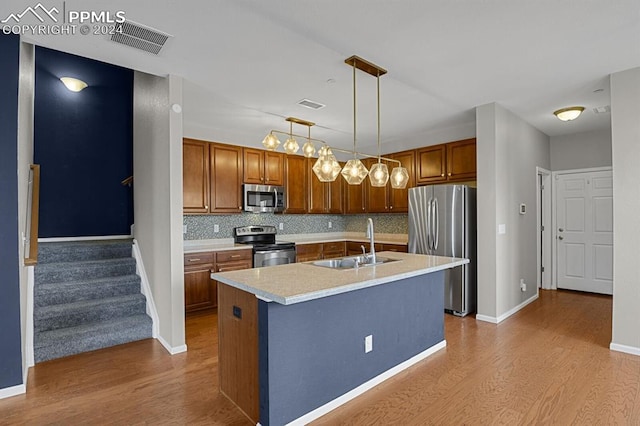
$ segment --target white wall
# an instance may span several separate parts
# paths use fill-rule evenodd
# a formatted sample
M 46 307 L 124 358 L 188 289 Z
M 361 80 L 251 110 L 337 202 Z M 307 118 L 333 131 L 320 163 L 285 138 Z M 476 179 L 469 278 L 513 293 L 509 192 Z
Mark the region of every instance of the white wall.
M 550 156 L 551 170 L 554 171 L 589 168 L 611 166 L 612 162 L 611 137 L 611 131 L 607 129 L 577 133 L 566 135 L 551 137 L 550 144 Z
M 135 220 L 134 233 L 142 255 L 159 319 L 159 338 L 172 354 L 185 349 L 184 318 L 184 295 L 182 229 L 182 116 L 170 110 L 171 104 L 182 104 L 182 80 L 173 76 L 166 78 L 136 72 L 134 78 L 134 216 Z
M 614 243 L 613 327 L 611 348 L 640 355 L 640 274 L 638 270 L 638 259 L 640 235 L 640 221 L 637 216 L 640 211 L 640 169 L 638 165 L 640 157 L 640 67 L 611 75 L 612 142 L 613 160 Z
M 20 51 L 20 71 L 18 110 L 18 200 L 18 226 L 21 240 L 26 228 L 26 217 L 28 198 L 28 181 L 30 166 L 33 162 L 33 133 L 34 111 L 35 67 L 35 54 L 33 45 L 21 42 Z M 28 291 L 28 267 L 24 267 L 23 260 L 25 256 L 24 246 L 22 243 L 19 248 L 21 267 L 19 272 L 20 286 L 20 301 L 23 368 L 25 379 L 27 369 L 31 363 L 27 346 L 31 347 L 32 343 L 27 340 L 32 338 L 32 334 L 28 329 L 32 322 L 28 315 L 33 312 L 27 309 Z
M 536 217 L 536 167 L 549 168 L 549 137 L 501 106 L 493 103 L 477 108 L 477 161 L 478 212 L 478 314 L 497 320 L 537 294 Z M 528 213 L 524 215 L 519 214 L 520 203 L 526 204 Z M 526 293 L 520 290 L 520 278 L 528 284 Z M 505 225 L 506 234 L 498 234 L 499 224 Z

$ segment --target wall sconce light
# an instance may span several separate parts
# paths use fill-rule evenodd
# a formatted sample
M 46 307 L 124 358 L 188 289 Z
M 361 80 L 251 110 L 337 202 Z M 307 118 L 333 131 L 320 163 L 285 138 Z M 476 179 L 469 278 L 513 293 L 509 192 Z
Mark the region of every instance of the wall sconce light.
M 61 77 L 60 79 L 66 87 L 69 90 L 75 92 L 79 92 L 88 87 L 87 83 L 81 80 L 71 77 Z
M 585 108 L 581 106 L 574 106 L 572 107 L 563 108 L 558 110 L 553 113 L 559 120 L 564 121 L 570 121 L 574 120 L 579 117 Z

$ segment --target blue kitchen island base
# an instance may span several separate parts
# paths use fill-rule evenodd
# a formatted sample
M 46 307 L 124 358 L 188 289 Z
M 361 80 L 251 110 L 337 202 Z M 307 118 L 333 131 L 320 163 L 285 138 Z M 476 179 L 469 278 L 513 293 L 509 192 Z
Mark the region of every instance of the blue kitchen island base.
M 394 281 L 380 285 L 290 305 L 260 300 L 258 304 L 259 419 L 262 426 L 281 425 L 292 423 L 304 424 L 322 415 L 445 346 L 444 335 L 444 271 L 440 271 Z M 365 354 L 365 336 L 372 336 L 373 349 Z

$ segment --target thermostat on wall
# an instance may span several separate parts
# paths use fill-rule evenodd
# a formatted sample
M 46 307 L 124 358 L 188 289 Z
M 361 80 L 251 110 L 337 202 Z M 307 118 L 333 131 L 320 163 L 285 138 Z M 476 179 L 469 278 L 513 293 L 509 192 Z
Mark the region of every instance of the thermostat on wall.
M 526 214 L 526 204 L 522 203 L 521 205 L 520 203 L 519 209 L 519 213 L 522 215 Z

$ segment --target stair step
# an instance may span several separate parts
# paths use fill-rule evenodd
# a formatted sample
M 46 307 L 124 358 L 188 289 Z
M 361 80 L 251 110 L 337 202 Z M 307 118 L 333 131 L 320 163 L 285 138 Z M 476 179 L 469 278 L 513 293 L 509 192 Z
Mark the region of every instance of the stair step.
M 34 330 L 40 332 L 69 327 L 75 327 L 84 323 L 91 323 L 101 321 L 108 321 L 115 318 L 121 318 L 146 313 L 146 297 L 139 293 L 137 294 L 120 296 L 96 300 L 90 300 L 38 308 L 34 313 Z
M 134 274 L 114 277 L 75 281 L 60 282 L 47 284 L 39 284 L 34 287 L 34 306 L 39 307 L 77 302 L 84 300 L 90 300 L 139 293 L 141 288 L 139 276 Z
M 135 258 L 127 258 L 73 262 L 66 262 L 38 264 L 35 268 L 35 285 L 50 283 L 70 281 L 74 281 L 135 274 L 136 270 L 136 263 Z
M 34 333 L 34 350 L 36 363 L 71 355 L 144 339 L 152 337 L 152 319 L 144 314 L 95 323 L 84 324 L 79 326 Z
M 64 262 L 96 260 L 115 258 L 124 258 L 132 256 L 132 239 L 121 239 L 119 240 L 91 241 L 55 242 L 49 243 L 45 242 L 39 243 L 38 250 L 38 264 L 43 264 Z

